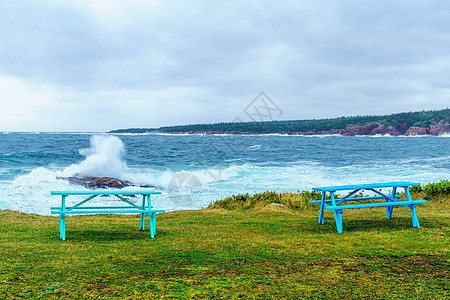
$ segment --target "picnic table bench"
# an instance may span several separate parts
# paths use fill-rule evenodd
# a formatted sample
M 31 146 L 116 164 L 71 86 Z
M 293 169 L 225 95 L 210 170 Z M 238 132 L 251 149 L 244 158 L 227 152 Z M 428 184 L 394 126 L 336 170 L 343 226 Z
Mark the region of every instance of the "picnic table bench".
M 149 226 L 151 238 L 154 238 L 156 231 L 156 213 L 164 212 L 164 210 L 156 210 L 151 207 L 151 195 L 157 195 L 162 193 L 158 191 L 133 191 L 125 190 L 121 191 L 116 190 L 103 191 L 51 191 L 51 195 L 57 195 L 61 196 L 61 207 L 51 207 L 51 214 L 59 214 L 59 224 L 60 238 L 65 241 L 66 237 L 65 232 L 66 219 L 66 215 L 75 214 L 121 214 L 125 213 L 140 214 L 140 230 L 145 230 L 145 215 L 149 215 Z M 127 204 L 124 206 L 82 206 L 98 196 L 105 196 L 109 197 L 113 196 L 119 200 L 119 202 Z M 70 207 L 66 205 L 66 198 L 69 196 L 88 196 L 88 197 Z M 132 202 L 124 197 L 132 195 L 142 195 L 142 203 L 139 205 Z
M 316 191 L 322 192 L 322 196 L 321 200 L 308 201 L 312 204 L 320 204 L 319 224 L 324 224 L 324 209 L 326 209 L 334 212 L 335 220 L 338 233 L 342 233 L 343 229 L 342 224 L 342 210 L 345 209 L 363 208 L 378 207 L 386 207 L 387 219 L 391 219 L 394 206 L 403 206 L 411 208 L 412 218 L 412 227 L 420 228 L 416 212 L 416 205 L 426 203 L 429 201 L 423 200 L 412 200 L 410 195 L 409 186 L 416 186 L 420 183 L 406 182 L 388 182 L 386 183 L 378 183 L 336 186 L 320 187 L 312 188 Z M 364 197 L 365 196 L 351 197 L 364 190 L 371 191 L 376 194 L 376 196 Z M 344 203 L 365 200 L 382 200 L 381 202 L 369 203 L 358 203 L 342 205 Z M 399 200 L 400 196 L 396 194 L 398 188 L 403 188 L 405 192 L 407 200 Z M 336 198 L 335 193 L 339 191 L 350 191 L 347 195 L 341 198 Z M 392 193 L 389 195 L 377 189 L 390 188 Z M 326 200 L 326 194 L 330 193 L 330 198 Z

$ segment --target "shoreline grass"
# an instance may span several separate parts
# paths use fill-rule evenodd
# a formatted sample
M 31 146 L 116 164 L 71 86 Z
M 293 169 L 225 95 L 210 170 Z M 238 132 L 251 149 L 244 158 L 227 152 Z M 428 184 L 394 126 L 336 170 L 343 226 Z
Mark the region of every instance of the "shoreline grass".
M 135 215 L 114 215 L 76 216 L 67 218 L 67 241 L 60 241 L 58 230 L 58 218 L 10 211 L 0 211 L 0 299 L 108 299 L 120 297 L 126 299 L 372 299 L 448 299 L 450 295 L 450 221 L 448 196 L 443 196 L 437 200 L 417 207 L 421 229 L 411 227 L 411 214 L 407 207 L 395 207 L 392 220 L 385 219 L 385 210 L 381 208 L 348 210 L 343 215 L 344 232 L 337 235 L 333 214 L 325 212 L 325 226 L 317 223 L 318 215 L 315 209 L 296 209 L 275 205 L 255 205 L 250 209 L 226 209 L 222 208 L 164 213 L 157 216 L 157 237 L 151 240 L 148 231 L 138 231 L 139 217 Z

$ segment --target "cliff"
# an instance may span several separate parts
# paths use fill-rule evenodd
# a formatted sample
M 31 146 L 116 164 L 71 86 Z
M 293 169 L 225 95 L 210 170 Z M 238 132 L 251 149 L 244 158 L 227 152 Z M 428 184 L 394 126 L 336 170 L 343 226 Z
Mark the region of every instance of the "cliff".
M 406 136 L 429 135 L 437 136 L 446 133 L 450 133 L 450 123 L 441 121 L 440 123 L 431 125 L 428 127 L 422 127 L 412 126 L 408 128 L 405 123 L 401 123 L 396 125 L 395 127 L 390 125 L 385 125 L 378 123 L 373 123 L 361 126 L 352 124 L 343 129 L 336 129 L 327 131 L 311 132 L 297 132 L 294 134 L 302 134 L 306 135 L 317 134 L 321 135 L 332 134 L 338 134 L 348 136 L 365 135 L 369 136 L 378 135 L 385 135 L 398 136 L 402 135 Z

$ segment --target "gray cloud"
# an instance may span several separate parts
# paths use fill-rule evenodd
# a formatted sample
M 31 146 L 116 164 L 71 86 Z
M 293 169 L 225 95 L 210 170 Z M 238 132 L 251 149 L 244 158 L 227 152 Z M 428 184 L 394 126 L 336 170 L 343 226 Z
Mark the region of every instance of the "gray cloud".
M 348 115 L 377 114 L 448 107 L 450 92 L 448 74 L 450 63 L 450 4 L 446 1 L 285 1 L 278 3 L 271 1 L 228 1 L 221 3 L 209 1 L 38 1 L 0 2 L 0 98 L 9 117 L 6 121 L 0 121 L 0 130 L 105 130 L 123 127 L 153 127 L 173 124 L 232 121 L 262 89 L 283 108 L 283 119 L 321 118 Z M 78 115 L 72 120 L 59 121 L 51 116 L 68 112 Z M 17 102 L 29 117 L 29 122 L 19 116 Z M 17 118 L 10 117 L 16 112 Z

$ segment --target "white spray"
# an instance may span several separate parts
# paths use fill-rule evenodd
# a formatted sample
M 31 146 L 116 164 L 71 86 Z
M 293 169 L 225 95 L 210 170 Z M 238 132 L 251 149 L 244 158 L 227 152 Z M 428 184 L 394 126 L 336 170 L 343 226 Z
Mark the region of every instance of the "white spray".
M 50 190 L 77 190 L 84 189 L 84 187 L 71 185 L 68 181 L 58 179 L 58 177 L 82 176 L 102 176 L 120 178 L 127 173 L 128 168 L 123 158 L 125 153 L 124 146 L 121 140 L 114 136 L 100 135 L 96 135 L 91 138 L 91 143 L 90 148 L 84 149 L 79 151 L 85 158 L 81 163 L 71 165 L 62 171 L 56 171 L 41 167 L 32 170 L 29 174 L 17 177 L 12 183 L 6 186 L 0 185 L 0 209 L 8 209 L 40 214 L 49 215 L 51 206 L 55 206 L 59 204 L 60 198 L 50 196 Z
M 118 137 L 103 135 L 94 135 L 91 139 L 91 144 L 90 148 L 78 150 L 80 154 L 87 158 L 79 164 L 73 164 L 66 168 L 60 175 L 64 177 L 74 176 L 81 177 L 87 176 L 100 177 L 111 177 L 120 178 L 127 173 L 128 168 L 125 161 L 123 159 L 125 152 L 124 144 Z

